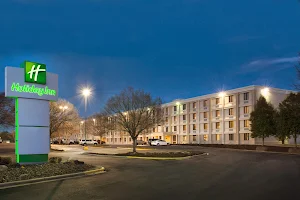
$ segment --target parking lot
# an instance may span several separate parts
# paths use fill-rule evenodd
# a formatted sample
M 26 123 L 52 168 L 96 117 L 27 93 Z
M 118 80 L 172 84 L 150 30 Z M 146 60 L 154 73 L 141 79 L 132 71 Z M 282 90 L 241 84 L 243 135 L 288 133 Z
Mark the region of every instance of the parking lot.
M 0 199 L 28 199 L 32 200 L 49 199 L 140 199 L 231 199 L 258 199 L 296 199 L 300 190 L 300 156 L 283 154 L 269 153 L 263 153 L 222 149 L 195 147 L 181 147 L 177 146 L 163 147 L 147 147 L 145 151 L 164 151 L 168 148 L 174 151 L 193 150 L 201 150 L 209 153 L 209 156 L 199 156 L 186 160 L 179 161 L 149 160 L 118 158 L 107 156 L 83 155 L 82 147 L 78 146 L 65 146 L 66 152 L 50 152 L 51 156 L 71 157 L 99 166 L 103 166 L 107 168 L 108 172 L 104 174 L 82 178 L 60 181 L 46 183 L 2 190 L 0 190 Z M 129 151 L 129 147 L 119 146 L 103 148 L 95 147 L 90 149 L 98 149 L 99 152 L 104 151 L 118 152 L 123 151 Z

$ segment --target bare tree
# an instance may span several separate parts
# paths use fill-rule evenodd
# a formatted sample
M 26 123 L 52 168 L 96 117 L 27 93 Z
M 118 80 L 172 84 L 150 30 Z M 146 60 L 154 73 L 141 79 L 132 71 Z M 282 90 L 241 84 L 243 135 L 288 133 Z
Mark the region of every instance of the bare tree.
M 102 137 L 106 134 L 108 133 L 111 128 L 108 120 L 109 118 L 103 113 L 96 113 L 98 114 L 93 115 L 86 120 L 87 130 L 87 132 L 95 136 L 99 136 L 100 137 L 100 141 L 102 141 Z
M 105 111 L 107 115 L 113 117 L 116 123 L 116 131 L 122 132 L 127 132 L 131 137 L 133 141 L 133 152 L 136 153 L 136 141 L 139 134 L 148 129 L 160 125 L 162 119 L 161 100 L 160 98 L 153 98 L 150 94 L 145 92 L 141 90 L 135 90 L 132 88 L 127 88 L 121 92 L 121 93 L 110 98 L 106 104 Z
M 15 110 L 14 99 L 12 98 L 7 98 L 4 93 L 0 93 L 0 127 L 6 128 L 11 127 L 13 127 L 15 122 Z
M 79 115 L 77 110 L 72 103 L 62 99 L 60 99 L 56 102 L 50 102 L 50 135 L 62 129 L 64 129 L 67 131 L 73 130 L 79 122 L 80 120 Z

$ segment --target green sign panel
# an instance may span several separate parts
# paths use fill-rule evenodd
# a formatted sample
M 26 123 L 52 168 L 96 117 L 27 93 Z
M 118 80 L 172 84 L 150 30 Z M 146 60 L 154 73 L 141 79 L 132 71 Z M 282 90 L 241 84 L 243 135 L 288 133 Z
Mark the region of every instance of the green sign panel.
M 41 84 L 45 85 L 46 83 L 46 66 L 45 64 L 37 63 L 33 62 L 25 61 L 22 65 L 25 71 L 25 82 Z

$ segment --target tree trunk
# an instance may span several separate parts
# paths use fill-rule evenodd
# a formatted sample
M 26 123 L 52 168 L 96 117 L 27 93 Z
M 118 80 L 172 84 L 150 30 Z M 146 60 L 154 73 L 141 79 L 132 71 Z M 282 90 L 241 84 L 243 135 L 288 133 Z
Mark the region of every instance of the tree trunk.
M 281 141 L 283 145 L 285 143 L 285 139 L 283 139 Z
M 262 141 L 263 142 L 262 146 L 264 146 L 264 138 L 263 136 Z
M 294 138 L 295 146 L 297 149 L 297 135 L 295 133 Z
M 136 138 L 132 138 L 133 140 L 133 153 L 134 153 L 138 152 L 136 150 L 137 143 L 137 139 Z

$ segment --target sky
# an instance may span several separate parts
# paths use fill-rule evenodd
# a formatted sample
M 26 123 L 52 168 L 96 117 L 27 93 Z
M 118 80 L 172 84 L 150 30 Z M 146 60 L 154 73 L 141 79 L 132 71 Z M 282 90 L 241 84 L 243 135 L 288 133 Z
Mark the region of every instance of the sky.
M 296 0 L 227 0 L 106 0 L 0 0 L 0 91 L 4 91 L 4 72 L 5 66 L 12 66 L 17 67 L 25 60 L 47 64 L 47 71 L 59 74 L 59 96 L 73 103 L 79 110 L 82 115 L 87 115 L 101 110 L 108 98 L 129 86 L 138 89 L 142 89 L 156 97 L 161 97 L 164 102 L 169 102 L 175 99 L 187 98 L 250 85 L 263 85 L 286 89 L 293 89 L 293 82 L 297 79 L 294 67 L 297 63 L 300 50 L 300 2 Z M 84 112 L 84 106 L 78 92 L 79 86 L 90 85 L 94 88 L 93 97 L 89 103 L 87 113 Z

